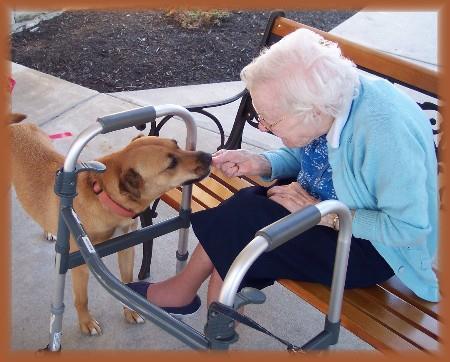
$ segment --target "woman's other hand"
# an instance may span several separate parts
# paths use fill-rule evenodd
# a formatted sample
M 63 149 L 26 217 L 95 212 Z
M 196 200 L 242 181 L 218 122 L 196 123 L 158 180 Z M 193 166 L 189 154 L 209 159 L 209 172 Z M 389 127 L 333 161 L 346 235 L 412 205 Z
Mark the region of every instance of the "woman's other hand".
M 248 176 L 270 176 L 271 172 L 271 166 L 269 161 L 264 156 L 250 152 L 250 151 L 240 149 L 238 150 L 226 150 L 222 149 L 212 155 L 212 165 L 222 171 L 226 176 L 231 177 L 247 175 Z
M 267 192 L 267 196 L 272 200 L 278 203 L 284 207 L 292 213 L 308 206 L 317 204 L 320 201 L 313 197 L 301 187 L 299 183 L 295 181 L 287 185 L 277 186 L 271 187 Z

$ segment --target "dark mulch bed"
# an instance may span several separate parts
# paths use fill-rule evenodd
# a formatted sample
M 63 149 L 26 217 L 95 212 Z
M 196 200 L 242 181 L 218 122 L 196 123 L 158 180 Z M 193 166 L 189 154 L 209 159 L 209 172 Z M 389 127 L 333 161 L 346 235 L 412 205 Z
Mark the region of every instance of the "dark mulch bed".
M 150 11 L 114 12 L 72 11 L 64 13 L 60 16 L 41 23 L 36 27 L 20 33 L 13 34 L 11 39 L 12 61 L 101 92 L 112 92 L 238 80 L 240 71 L 256 54 L 270 12 L 232 12 L 218 24 L 213 24 L 195 29 L 184 29 L 164 12 Z M 287 12 L 288 17 L 303 23 L 326 31 L 330 30 L 355 13 L 354 11 L 310 11 L 306 12 Z

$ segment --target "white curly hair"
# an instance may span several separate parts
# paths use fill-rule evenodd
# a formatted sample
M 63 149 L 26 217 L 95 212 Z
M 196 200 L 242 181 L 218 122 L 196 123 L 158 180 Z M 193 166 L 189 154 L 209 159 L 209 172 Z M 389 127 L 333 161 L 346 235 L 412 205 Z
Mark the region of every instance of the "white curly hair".
M 359 82 L 357 69 L 353 62 L 342 56 L 341 51 L 336 43 L 326 40 L 320 35 L 310 30 L 302 28 L 290 33 L 269 48 L 264 49 L 261 54 L 242 70 L 240 75 L 250 93 L 257 87 L 268 83 L 274 92 L 274 100 L 281 111 L 296 117 L 301 117 L 306 123 L 311 121 L 319 114 L 331 115 L 334 119 L 357 93 Z

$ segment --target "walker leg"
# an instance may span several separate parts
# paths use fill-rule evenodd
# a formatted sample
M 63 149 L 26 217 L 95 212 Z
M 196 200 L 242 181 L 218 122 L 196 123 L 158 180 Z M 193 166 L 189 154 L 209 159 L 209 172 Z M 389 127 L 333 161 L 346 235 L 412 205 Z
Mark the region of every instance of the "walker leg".
M 189 254 L 188 249 L 187 251 L 188 242 L 189 228 L 181 228 L 179 231 L 179 236 L 178 249 L 176 253 L 177 262 L 176 265 L 176 272 L 177 274 L 182 271 L 186 264 Z
M 50 339 L 48 347 L 48 351 L 56 352 L 61 349 L 62 323 L 63 315 L 65 307 L 63 302 L 64 298 L 65 278 L 66 274 L 58 274 L 56 280 L 56 285 L 54 299 L 51 305 L 50 328 Z M 57 258 L 60 257 L 57 253 Z
M 179 232 L 179 236 L 178 249 L 176 253 L 177 262 L 176 265 L 176 273 L 178 274 L 185 267 L 189 254 L 187 249 L 188 245 L 188 240 L 189 228 L 180 228 Z M 192 189 L 192 185 L 184 185 L 182 191 L 182 198 L 181 202 L 180 215 L 188 213 L 190 216 L 191 210 Z
M 53 298 L 51 305 L 50 326 L 50 330 L 49 343 L 46 350 L 53 352 L 61 351 L 62 321 L 65 307 L 64 304 L 64 300 L 65 280 L 68 268 L 69 250 L 69 231 L 66 224 L 64 222 L 62 216 L 60 216 L 59 220 L 57 240 L 55 247 L 56 252 L 55 261 L 55 288 Z

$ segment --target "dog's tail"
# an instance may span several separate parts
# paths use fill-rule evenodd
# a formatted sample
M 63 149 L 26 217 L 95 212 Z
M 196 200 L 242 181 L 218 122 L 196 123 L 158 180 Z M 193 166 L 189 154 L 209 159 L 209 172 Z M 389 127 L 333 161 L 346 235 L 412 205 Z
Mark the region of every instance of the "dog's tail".
M 27 116 L 23 114 L 19 113 L 11 113 L 9 117 L 9 124 L 15 123 L 19 123 L 24 120 Z

